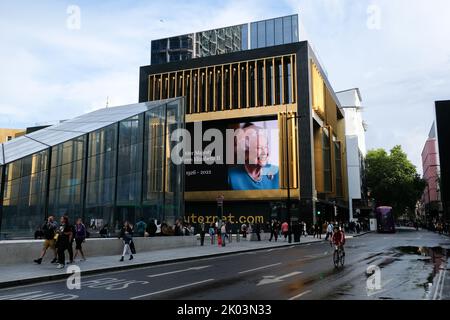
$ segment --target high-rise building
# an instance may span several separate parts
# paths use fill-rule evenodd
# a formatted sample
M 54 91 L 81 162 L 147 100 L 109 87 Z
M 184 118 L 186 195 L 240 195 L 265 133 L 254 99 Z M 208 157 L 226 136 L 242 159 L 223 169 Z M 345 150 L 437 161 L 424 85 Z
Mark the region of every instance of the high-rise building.
M 436 113 L 436 123 L 438 146 L 440 173 L 440 178 L 439 182 L 441 199 L 443 207 L 443 219 L 450 220 L 450 129 L 449 131 L 450 123 L 450 100 L 445 101 L 438 101 L 435 103 Z
M 153 40 L 151 43 L 151 64 L 155 65 L 170 62 L 187 60 L 195 58 L 205 57 L 234 52 L 291 43 L 299 41 L 299 37 L 298 14 L 282 17 L 233 26 L 198 32 L 168 38 Z
M 250 24 L 249 49 L 220 54 L 209 53 L 205 56 L 189 59 L 170 59 L 165 55 L 167 63 L 152 61 L 151 65 L 141 67 L 139 101 L 143 102 L 182 96 L 186 96 L 186 127 L 195 135 L 206 136 L 206 141 L 200 142 L 200 148 L 206 148 L 211 142 L 211 132 L 219 132 L 226 136 L 227 130 L 240 129 L 244 132 L 250 128 L 258 132 L 263 129 L 273 133 L 262 140 L 270 140 L 261 147 L 263 168 L 228 163 L 209 165 L 202 163 L 186 164 L 185 207 L 187 216 L 215 216 L 219 207 L 226 216 L 243 217 L 236 222 L 250 222 L 247 217 L 262 216 L 266 222 L 272 218 L 286 220 L 290 212 L 294 220 L 304 220 L 308 222 L 331 220 L 348 220 L 348 202 L 346 145 L 344 112 L 320 64 L 308 42 L 298 42 L 298 24 L 295 15 Z M 223 159 L 234 159 L 238 151 L 239 137 L 235 137 L 234 149 L 223 152 Z M 204 157 L 204 150 L 193 149 L 194 154 Z M 219 205 L 218 199 L 224 199 L 223 207 Z M 218 155 L 208 154 L 214 158 Z
M 345 129 L 347 153 L 347 167 L 348 177 L 349 201 L 350 219 L 367 217 L 371 210 L 368 205 L 366 180 L 365 177 L 365 160 L 366 152 L 365 134 L 367 127 L 363 119 L 362 110 L 362 99 L 360 91 L 358 88 L 351 89 L 337 92 L 338 97 L 345 114 Z
M 427 184 L 426 188 L 422 196 L 422 203 L 424 207 L 427 220 L 437 219 L 439 212 L 443 209 L 440 200 L 440 190 L 439 186 L 440 172 L 439 158 L 437 140 L 436 127 L 434 122 L 429 133 L 428 138 L 423 148 L 421 156 L 422 160 L 423 178 Z

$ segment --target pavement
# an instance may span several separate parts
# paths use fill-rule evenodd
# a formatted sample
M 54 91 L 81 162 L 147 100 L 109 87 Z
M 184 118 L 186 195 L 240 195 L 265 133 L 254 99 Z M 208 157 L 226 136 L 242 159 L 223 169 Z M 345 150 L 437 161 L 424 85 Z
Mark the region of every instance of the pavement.
M 189 305 L 195 306 L 195 301 L 214 300 L 220 301 L 277 300 L 435 300 L 449 299 L 449 286 L 448 257 L 450 253 L 450 239 L 427 231 L 400 230 L 395 234 L 364 234 L 357 238 L 349 238 L 346 244 L 346 262 L 343 268 L 336 269 L 332 262 L 333 250 L 327 242 L 315 240 L 298 245 L 263 243 L 258 247 L 226 254 L 147 266 L 136 266 L 132 269 L 116 271 L 106 271 L 81 277 L 79 289 L 69 289 L 66 279 L 43 282 L 0 289 L 0 300 L 68 300 L 72 299 L 95 300 L 99 299 L 118 300 L 144 300 L 149 299 L 190 300 Z M 198 248 L 206 250 L 232 249 L 233 245 L 223 248 Z M 251 242 L 244 245 L 256 246 Z
M 253 252 L 261 250 L 269 250 L 278 248 L 289 247 L 324 241 L 325 235 L 322 235 L 322 239 L 313 238 L 312 236 L 302 237 L 300 243 L 289 243 L 280 237 L 277 242 L 264 240 L 260 242 L 256 241 L 250 241 L 242 239 L 238 243 L 234 237 L 231 243 L 227 243 L 225 247 L 220 247 L 217 245 L 211 245 L 209 238 L 205 239 L 205 246 L 186 247 L 182 248 L 161 250 L 141 253 L 137 252 L 132 261 L 119 262 L 120 256 L 115 255 L 113 256 L 87 257 L 87 261 L 77 261 L 73 264 L 67 265 L 65 269 L 56 269 L 56 264 L 49 264 L 52 257 L 49 251 L 40 266 L 31 262 L 37 257 L 30 257 L 30 263 L 5 266 L 0 266 L 0 288 L 24 285 L 33 283 L 60 279 L 64 279 L 68 277 L 67 270 L 68 266 L 78 266 L 82 275 L 101 273 L 176 262 L 240 253 Z M 265 234 L 261 237 L 266 240 L 269 235 Z M 349 235 L 346 237 L 351 237 L 354 235 Z

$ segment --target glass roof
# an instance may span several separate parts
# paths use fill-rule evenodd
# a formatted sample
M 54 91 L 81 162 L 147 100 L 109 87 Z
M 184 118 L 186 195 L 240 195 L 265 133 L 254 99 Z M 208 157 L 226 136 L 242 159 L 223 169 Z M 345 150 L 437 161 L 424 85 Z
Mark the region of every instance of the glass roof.
M 138 114 L 142 113 L 166 103 L 172 102 L 183 98 L 173 98 L 171 99 L 161 100 L 115 107 L 100 109 L 63 122 L 17 138 L 7 142 L 0 144 L 0 165 L 14 161 L 51 147 L 105 127 L 111 124 L 121 121 Z

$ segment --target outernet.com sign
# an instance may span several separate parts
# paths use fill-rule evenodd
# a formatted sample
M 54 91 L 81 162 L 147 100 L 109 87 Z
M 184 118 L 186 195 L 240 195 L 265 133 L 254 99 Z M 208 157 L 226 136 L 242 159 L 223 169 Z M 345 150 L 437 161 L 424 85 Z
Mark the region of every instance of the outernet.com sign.
M 226 223 L 227 222 L 234 224 L 238 223 L 239 224 L 264 224 L 264 216 L 256 216 L 252 215 L 248 216 L 241 216 L 237 217 L 231 214 L 227 215 L 224 215 L 221 220 Z M 185 217 L 185 222 L 193 224 L 202 223 L 208 224 L 213 223 L 219 221 L 219 216 L 201 216 L 194 214 L 192 214 Z

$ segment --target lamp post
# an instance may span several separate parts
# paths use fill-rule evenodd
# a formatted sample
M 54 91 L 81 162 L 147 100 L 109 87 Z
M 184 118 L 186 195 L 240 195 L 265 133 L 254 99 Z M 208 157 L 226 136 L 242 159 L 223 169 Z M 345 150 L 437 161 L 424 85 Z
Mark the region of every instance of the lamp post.
M 288 236 L 288 242 L 291 243 L 292 241 L 292 236 L 291 215 L 291 208 L 290 187 L 290 174 L 289 143 L 288 122 L 289 120 L 294 119 L 299 119 L 302 117 L 297 115 L 293 116 L 288 116 L 288 113 L 286 109 L 285 133 L 286 135 L 286 140 L 287 144 L 286 149 L 286 159 L 287 167 L 286 165 L 287 177 L 287 203 L 286 201 L 287 209 L 288 223 L 289 227 Z

